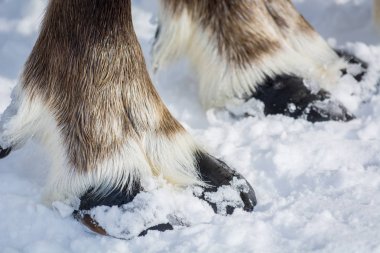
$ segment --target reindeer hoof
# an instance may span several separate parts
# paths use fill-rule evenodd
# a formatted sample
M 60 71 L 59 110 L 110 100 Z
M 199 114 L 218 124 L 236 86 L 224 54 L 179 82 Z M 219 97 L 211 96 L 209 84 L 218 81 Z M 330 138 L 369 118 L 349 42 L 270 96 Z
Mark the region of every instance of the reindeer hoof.
M 85 226 L 93 232 L 100 235 L 113 237 L 118 238 L 108 233 L 107 230 L 100 225 L 99 224 L 94 217 L 92 217 L 89 213 L 82 211 L 75 211 L 73 215 L 75 219 L 76 219 Z M 139 237 L 147 235 L 149 231 L 158 231 L 162 232 L 169 231 L 174 229 L 172 225 L 170 223 L 166 223 L 150 227 L 142 231 L 138 236 Z M 129 238 L 133 238 L 131 237 L 126 237 Z M 124 238 L 120 238 L 118 239 L 122 239 Z
M 105 214 L 111 210 L 116 211 L 120 216 L 125 215 L 131 215 L 135 214 L 137 218 L 139 213 L 135 211 L 144 207 L 144 205 L 138 206 L 139 205 L 134 206 L 135 210 L 132 208 L 126 208 L 125 205 L 133 201 L 138 194 L 143 190 L 139 184 L 135 183 L 130 191 L 126 188 L 120 189 L 116 188 L 103 195 L 98 194 L 95 189 L 91 189 L 80 198 L 81 202 L 78 210 L 76 210 L 72 216 L 93 232 L 98 234 L 121 239 L 131 239 L 138 236 L 145 236 L 150 231 L 159 231 L 163 232 L 169 230 L 174 230 L 173 226 L 169 223 L 161 223 L 157 221 L 157 225 L 148 225 L 143 224 L 143 220 L 139 231 L 137 231 L 133 228 L 126 227 L 121 229 L 124 231 L 116 233 L 108 227 L 109 225 L 102 226 L 97 217 L 93 212 L 96 208 L 102 209 L 102 213 Z M 111 219 L 108 223 L 115 224 L 119 221 Z M 101 219 L 104 225 L 104 219 Z M 151 222 L 154 224 L 154 221 Z
M 355 118 L 353 115 L 348 112 L 346 108 L 337 101 L 333 100 L 327 91 L 321 90 L 317 93 L 313 93 L 305 86 L 302 78 L 287 75 L 283 75 L 266 81 L 265 83 L 259 86 L 253 98 L 254 98 L 260 101 L 264 104 L 264 114 L 269 115 L 282 114 L 294 118 L 303 118 L 311 122 L 330 121 L 328 120 L 341 121 L 349 121 Z
M 240 174 L 230 168 L 223 162 L 207 154 L 202 153 L 198 157 L 199 168 L 202 179 L 209 187 L 204 187 L 200 193 L 195 193 L 196 196 L 210 204 L 215 213 L 226 214 L 232 214 L 236 208 L 240 208 L 248 212 L 252 212 L 257 202 L 254 190 L 245 178 Z
M 362 60 L 350 53 L 344 50 L 335 50 L 335 51 L 338 55 L 340 57 L 344 59 L 348 62 L 349 65 L 355 65 L 358 67 L 350 71 L 349 69 L 345 69 L 341 70 L 343 76 L 344 75 L 349 74 L 353 76 L 354 77 L 356 81 L 360 82 L 363 78 L 367 72 L 368 66 L 368 64 Z

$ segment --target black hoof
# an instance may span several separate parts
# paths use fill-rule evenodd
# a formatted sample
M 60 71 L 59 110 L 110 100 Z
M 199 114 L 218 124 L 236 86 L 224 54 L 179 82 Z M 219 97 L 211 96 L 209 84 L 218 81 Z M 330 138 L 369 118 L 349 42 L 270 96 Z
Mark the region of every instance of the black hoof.
M 9 155 L 12 149 L 12 148 L 3 149 L 0 145 L 0 159 L 4 158 Z
M 362 81 L 362 80 L 364 76 L 367 72 L 368 66 L 368 64 L 362 60 L 351 54 L 346 51 L 342 50 L 335 50 L 339 57 L 344 58 L 349 64 L 356 65 L 357 65 L 361 68 L 355 73 L 348 73 L 350 72 L 346 69 L 341 70 L 342 74 L 342 75 L 351 74 L 358 82 Z
M 252 212 L 257 202 L 254 190 L 244 177 L 230 168 L 223 162 L 205 153 L 200 153 L 198 156 L 198 162 L 200 174 L 203 181 L 208 184 L 208 187 L 204 187 L 201 193 L 196 195 L 210 204 L 215 213 L 232 214 L 236 208 L 241 208 L 248 212 Z M 220 197 L 213 199 L 212 194 L 219 194 L 219 192 L 229 188 L 236 191 L 240 198 L 236 203 L 236 200 L 228 200 L 230 199 L 221 200 Z M 224 210 L 221 210 L 221 206 L 225 200 Z
M 95 188 L 88 191 L 80 198 L 80 204 L 79 211 L 88 211 L 96 207 L 102 206 L 106 206 L 110 207 L 115 206 L 119 206 L 119 207 L 132 201 L 135 197 L 141 190 L 141 188 L 139 185 L 135 185 L 132 189 L 132 191 L 128 191 L 126 188 L 122 189 L 115 189 L 109 192 L 105 195 L 98 195 Z
M 75 219 L 79 221 L 93 232 L 97 234 L 103 235 L 106 236 L 110 236 L 112 237 L 107 231 L 107 230 L 100 226 L 96 220 L 89 214 L 83 211 L 75 211 L 73 215 Z M 143 231 L 138 235 L 139 237 L 147 235 L 149 231 L 158 231 L 162 232 L 169 231 L 174 229 L 172 225 L 168 223 L 164 224 L 160 224 L 149 228 Z
M 113 236 L 108 233 L 106 228 L 103 228 L 94 217 L 91 216 L 90 211 L 95 208 L 102 206 L 111 207 L 116 206 L 122 209 L 124 205 L 131 202 L 142 189 L 140 185 L 135 184 L 131 191 L 127 191 L 127 189 L 115 189 L 111 191 L 105 195 L 97 195 L 96 190 L 92 189 L 83 195 L 80 199 L 80 204 L 79 209 L 74 212 L 74 217 L 92 231 L 100 235 Z M 169 230 L 173 230 L 173 226 L 169 223 L 164 224 L 160 224 L 147 228 L 138 234 L 138 236 L 144 236 L 150 231 L 159 231 L 163 232 Z M 126 232 L 125 236 L 129 237 L 128 228 L 126 228 Z
M 80 199 L 80 205 L 78 210 L 73 213 L 74 218 L 76 219 L 92 231 L 98 234 L 103 235 L 109 235 L 107 231 L 102 227 L 98 223 L 89 213 L 93 209 L 97 207 L 104 206 L 112 207 L 113 206 L 117 206 L 119 207 L 132 201 L 136 195 L 140 192 L 141 187 L 137 184 L 130 193 L 126 188 L 120 189 L 115 189 L 109 192 L 105 195 L 98 195 L 95 189 L 91 189 L 86 192 Z
M 92 231 L 98 234 L 103 235 L 110 236 L 106 229 L 100 226 L 98 222 L 89 214 L 91 210 L 97 207 L 104 206 L 110 207 L 117 206 L 120 208 L 124 205 L 133 201 L 137 194 L 143 190 L 139 184 L 135 184 L 131 191 L 128 191 L 126 188 L 122 189 L 115 189 L 111 191 L 105 195 L 97 195 L 95 189 L 91 189 L 80 198 L 80 203 L 79 210 L 75 211 L 73 215 L 79 221 Z M 138 236 L 144 236 L 150 231 L 158 231 L 162 232 L 174 229 L 172 225 L 168 223 L 164 224 L 159 224 L 148 228 L 142 231 Z
M 294 118 L 303 118 L 311 122 L 330 121 L 328 120 L 341 121 L 347 121 L 351 120 L 355 117 L 346 110 L 340 103 L 332 100 L 329 93 L 321 89 L 318 93 L 313 93 L 305 86 L 302 78 L 286 75 L 276 77 L 275 79 L 269 79 L 263 84 L 259 86 L 255 93 L 254 98 L 264 102 L 264 111 L 265 115 L 269 115 L 282 114 Z

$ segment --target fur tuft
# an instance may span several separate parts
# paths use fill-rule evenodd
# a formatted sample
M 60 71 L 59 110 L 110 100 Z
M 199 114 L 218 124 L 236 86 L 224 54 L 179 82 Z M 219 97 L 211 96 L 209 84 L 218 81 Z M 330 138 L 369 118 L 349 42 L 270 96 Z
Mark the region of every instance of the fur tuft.
M 250 97 L 255 91 L 266 79 L 284 75 L 293 75 L 308 79 L 317 81 L 321 88 L 329 90 L 337 81 L 341 74 L 341 69 L 347 68 L 347 63 L 339 57 L 294 8 L 290 1 L 250 1 L 244 0 L 236 2 L 230 1 L 212 1 L 161 0 L 159 31 L 153 50 L 155 69 L 161 68 L 181 55 L 187 55 L 191 61 L 200 78 L 200 92 L 201 100 L 205 108 L 225 106 L 231 99 Z

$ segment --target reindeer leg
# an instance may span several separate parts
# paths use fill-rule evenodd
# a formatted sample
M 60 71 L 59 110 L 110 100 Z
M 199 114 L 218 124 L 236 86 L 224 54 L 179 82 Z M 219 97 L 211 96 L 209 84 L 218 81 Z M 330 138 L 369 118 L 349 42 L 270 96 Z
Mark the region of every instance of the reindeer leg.
M 353 118 L 342 104 L 334 100 L 334 96 L 330 93 L 343 74 L 350 72 L 350 66 L 359 60 L 338 55 L 302 16 L 289 0 L 277 0 L 239 1 L 233 4 L 226 0 L 210 1 L 161 0 L 160 24 L 153 50 L 155 67 L 162 66 L 182 55 L 187 55 L 198 73 L 201 100 L 205 108 L 226 107 L 234 100 L 256 98 L 264 103 L 265 114 L 282 114 L 295 118 L 301 117 L 313 122 L 330 120 L 347 121 Z M 304 85 L 304 80 L 311 80 L 319 86 L 320 91 L 315 94 Z M 359 62 L 363 71 L 352 76 L 360 81 L 365 72 L 366 67 L 365 63 Z M 294 112 L 288 110 L 288 104 L 293 108 Z

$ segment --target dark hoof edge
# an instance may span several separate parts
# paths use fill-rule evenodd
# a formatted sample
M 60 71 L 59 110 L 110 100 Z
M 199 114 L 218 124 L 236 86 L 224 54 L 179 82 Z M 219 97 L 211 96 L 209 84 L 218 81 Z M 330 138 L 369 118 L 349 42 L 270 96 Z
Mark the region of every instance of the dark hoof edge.
M 217 159 L 210 155 L 200 152 L 197 157 L 198 157 L 199 172 L 203 181 L 208 184 L 208 187 L 202 188 L 203 192 L 199 195 L 196 196 L 210 204 L 213 209 L 215 213 L 219 213 L 218 206 L 217 208 L 218 203 L 213 202 L 206 198 L 206 194 L 216 192 L 223 186 L 232 186 L 234 179 L 244 182 L 244 186 L 236 189 L 240 192 L 240 197 L 243 203 L 242 209 L 248 212 L 252 212 L 257 202 L 254 190 L 245 178 L 240 174 L 233 170 L 221 160 Z M 226 206 L 226 214 L 232 214 L 237 207 L 231 206 Z
M 115 206 L 119 206 L 119 207 L 132 201 L 138 193 L 142 190 L 140 185 L 136 184 L 132 187 L 132 191 L 128 191 L 126 186 L 124 189 L 114 189 L 106 194 L 104 195 L 98 195 L 96 189 L 91 189 L 86 192 L 80 199 L 80 204 L 79 211 L 88 211 L 96 207 L 102 206 L 106 206 L 110 207 Z
M 80 205 L 79 210 L 76 210 L 73 214 L 74 218 L 76 219 L 92 231 L 98 234 L 103 235 L 110 236 L 105 229 L 100 226 L 97 221 L 93 219 L 89 213 L 92 209 L 101 206 L 106 206 L 110 207 L 115 206 L 121 207 L 123 205 L 133 201 L 134 197 L 142 190 L 140 185 L 136 184 L 131 192 L 130 192 L 125 189 L 115 189 L 103 196 L 98 196 L 95 189 L 91 189 L 80 198 Z M 163 232 L 169 230 L 173 230 L 173 226 L 168 223 L 166 224 L 160 224 L 149 228 L 141 232 L 138 236 L 144 236 L 150 231 L 159 231 Z
M 336 101 L 332 100 L 330 95 L 327 91 L 321 90 L 317 93 L 313 93 L 305 86 L 302 78 L 288 75 L 282 75 L 272 79 L 267 79 L 264 84 L 259 85 L 253 97 L 263 102 L 265 107 L 264 112 L 265 115 L 269 115 L 282 114 L 294 118 L 303 118 L 311 122 L 336 121 L 349 121 L 355 118 L 352 114 L 349 113 L 345 107 Z
M 92 218 L 89 214 L 82 211 L 75 211 L 73 214 L 74 218 L 76 219 L 85 226 L 93 232 L 100 235 L 106 236 L 110 236 L 104 228 L 99 225 L 97 221 Z M 169 231 L 174 229 L 172 225 L 168 223 L 164 224 L 160 224 L 149 228 L 143 231 L 138 235 L 139 237 L 147 235 L 149 231 L 158 231 L 162 232 Z
M 239 191 L 242 204 L 242 206 L 227 206 L 226 211 L 227 214 L 232 214 L 236 208 L 241 208 L 248 212 L 252 212 L 257 203 L 255 193 L 250 184 L 246 181 L 244 177 L 230 168 L 223 162 L 207 154 L 199 152 L 197 155 L 197 159 L 199 167 L 199 170 L 202 180 L 209 185 L 202 188 L 202 194 L 198 197 L 208 202 L 216 213 L 218 213 L 218 203 L 211 201 L 206 197 L 207 193 L 213 193 L 218 191 L 221 187 L 230 186 Z M 74 212 L 73 216 L 76 219 L 92 231 L 98 234 L 110 236 L 106 229 L 100 226 L 98 222 L 89 214 L 92 209 L 101 206 L 106 206 L 110 207 L 115 206 L 121 207 L 126 204 L 132 201 L 138 193 L 142 190 L 141 186 L 136 184 L 131 192 L 130 192 L 125 189 L 115 189 L 104 196 L 96 195 L 97 189 L 91 189 L 84 194 L 80 199 L 80 204 L 79 209 Z M 168 223 L 153 226 L 142 231 L 138 236 L 144 236 L 150 231 L 159 231 L 163 232 L 169 230 L 174 230 L 173 225 Z M 236 181 L 237 179 L 239 183 L 237 187 L 233 185 Z
M 363 78 L 367 72 L 368 67 L 368 63 L 358 58 L 352 54 L 344 50 L 342 50 L 336 49 L 335 51 L 340 58 L 344 58 L 348 63 L 354 65 L 358 65 L 361 67 L 361 71 L 358 73 L 353 74 L 349 73 L 348 73 L 347 69 L 345 69 L 341 70 L 342 74 L 342 75 L 351 74 L 355 79 L 355 80 L 359 82 L 363 80 Z
M 12 149 L 12 148 L 3 149 L 0 145 L 0 159 L 2 159 L 8 156 L 10 153 Z
M 90 215 L 81 211 L 76 211 L 73 213 L 73 217 L 84 225 L 88 228 L 93 232 L 101 235 L 108 236 L 108 234 L 105 229 L 100 226 L 97 221 L 93 219 Z
M 140 192 L 140 185 L 135 185 L 132 191 L 128 192 L 126 188 L 124 189 L 115 189 L 105 195 L 98 196 L 95 189 L 91 189 L 86 192 L 80 199 L 80 203 L 79 210 L 76 210 L 73 214 L 74 218 L 76 219 L 92 231 L 96 233 L 101 235 L 105 235 L 109 236 L 106 230 L 100 226 L 96 220 L 94 220 L 88 212 L 97 207 L 102 206 L 106 206 L 110 207 L 115 206 L 119 206 L 119 207 L 132 201 L 136 195 Z

